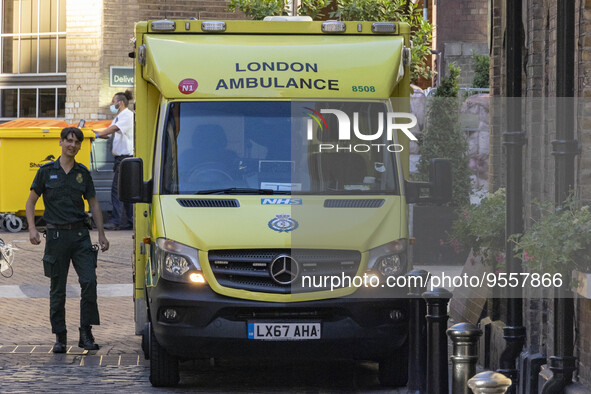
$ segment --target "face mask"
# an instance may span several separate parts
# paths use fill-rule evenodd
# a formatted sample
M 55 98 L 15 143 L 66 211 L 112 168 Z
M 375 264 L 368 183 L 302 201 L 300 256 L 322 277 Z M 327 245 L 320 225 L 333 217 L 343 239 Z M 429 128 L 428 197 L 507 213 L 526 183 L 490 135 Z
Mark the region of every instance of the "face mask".
M 110 110 L 112 113 L 116 113 L 118 112 L 118 108 L 113 104 L 110 105 Z

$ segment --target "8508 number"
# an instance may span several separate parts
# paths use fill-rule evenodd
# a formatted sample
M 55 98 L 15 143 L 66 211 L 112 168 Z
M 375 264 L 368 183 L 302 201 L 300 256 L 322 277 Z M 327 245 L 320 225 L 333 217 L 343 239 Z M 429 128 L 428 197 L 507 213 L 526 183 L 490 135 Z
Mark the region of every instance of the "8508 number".
M 352 86 L 352 91 L 355 92 L 375 92 L 375 88 L 374 86 L 370 86 L 359 85 L 355 86 Z

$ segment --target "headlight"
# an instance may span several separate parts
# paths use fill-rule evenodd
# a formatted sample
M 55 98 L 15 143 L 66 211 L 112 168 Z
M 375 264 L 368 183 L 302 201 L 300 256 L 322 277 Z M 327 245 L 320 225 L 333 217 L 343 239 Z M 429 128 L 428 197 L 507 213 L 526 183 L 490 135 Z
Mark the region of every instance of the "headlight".
M 396 276 L 401 274 L 402 266 L 401 260 L 399 255 L 389 255 L 377 260 L 377 269 L 380 274 L 385 277 L 390 276 Z
M 370 250 L 369 253 L 368 271 L 379 272 L 383 277 L 398 276 L 406 272 L 406 257 L 405 253 L 406 249 L 406 240 L 396 240 Z
M 169 239 L 161 238 L 157 238 L 155 245 L 154 257 L 162 277 L 168 280 L 180 282 L 198 282 L 193 279 L 198 275 L 203 279 L 197 249 L 190 247 Z M 197 283 L 204 283 L 204 280 L 201 280 Z

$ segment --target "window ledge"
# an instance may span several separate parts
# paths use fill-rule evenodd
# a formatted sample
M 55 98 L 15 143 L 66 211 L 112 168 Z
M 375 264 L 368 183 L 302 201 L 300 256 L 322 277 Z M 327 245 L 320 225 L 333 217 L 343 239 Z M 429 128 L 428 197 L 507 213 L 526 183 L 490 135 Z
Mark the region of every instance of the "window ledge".
M 66 85 L 66 73 L 53 73 L 51 74 L 0 74 L 0 86 L 13 88 L 20 87 L 26 87 L 32 85 L 36 87 L 47 85 Z

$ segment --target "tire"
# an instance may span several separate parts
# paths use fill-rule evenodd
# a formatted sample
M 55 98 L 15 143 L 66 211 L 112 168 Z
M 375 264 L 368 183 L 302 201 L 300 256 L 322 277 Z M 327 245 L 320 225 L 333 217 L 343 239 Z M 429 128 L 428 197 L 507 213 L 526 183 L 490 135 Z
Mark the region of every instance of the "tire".
M 23 227 L 23 222 L 21 218 L 16 216 L 11 216 L 13 217 L 7 217 L 4 222 L 4 225 L 8 231 L 15 233 L 20 231 Z
M 179 363 L 177 358 L 168 354 L 166 350 L 158 343 L 152 329 L 150 327 L 150 339 L 149 343 L 150 355 L 150 381 L 153 387 L 169 387 L 177 385 L 180 379 L 179 370 Z
M 385 359 L 379 361 L 379 381 L 381 386 L 386 387 L 401 387 L 406 385 L 408 380 L 408 342 L 406 341 L 399 350 L 399 351 Z
M 144 354 L 145 359 L 149 361 L 149 356 L 150 348 L 149 350 L 150 338 L 150 323 L 146 323 L 143 330 L 142 331 L 142 338 L 141 347 Z

